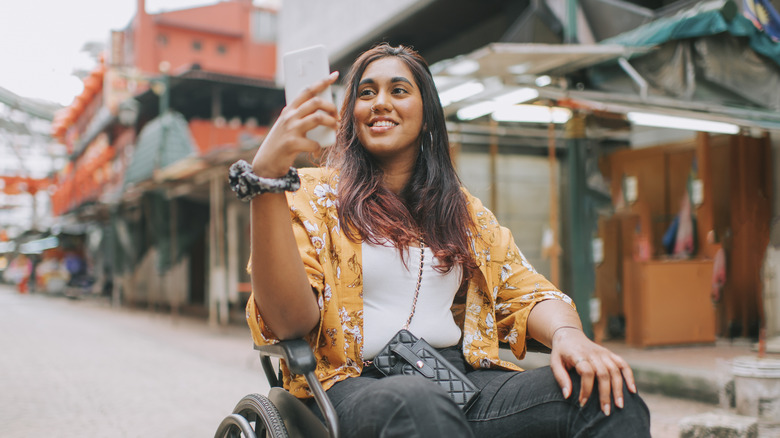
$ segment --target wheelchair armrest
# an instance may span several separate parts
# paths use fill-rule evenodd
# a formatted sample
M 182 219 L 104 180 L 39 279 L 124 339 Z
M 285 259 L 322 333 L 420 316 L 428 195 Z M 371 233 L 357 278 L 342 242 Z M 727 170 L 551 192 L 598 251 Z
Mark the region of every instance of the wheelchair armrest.
M 529 337 L 526 341 L 526 349 L 528 352 L 532 352 L 548 354 L 551 353 L 551 349 L 537 340 Z
M 276 344 L 260 346 L 256 345 L 253 347 L 263 356 L 278 357 L 284 359 L 288 367 L 292 373 L 297 374 L 305 375 L 309 372 L 314 371 L 316 367 L 316 359 L 309 344 L 303 339 L 284 340 Z

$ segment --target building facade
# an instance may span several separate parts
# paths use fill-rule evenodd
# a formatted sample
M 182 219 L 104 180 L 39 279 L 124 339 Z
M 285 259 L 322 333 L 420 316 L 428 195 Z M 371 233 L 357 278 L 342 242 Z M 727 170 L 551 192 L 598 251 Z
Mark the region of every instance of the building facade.
M 282 91 L 276 86 L 276 11 L 245 0 L 225 1 L 201 7 L 152 14 L 146 13 L 144 0 L 138 0 L 138 12 L 125 29 L 112 31 L 110 47 L 96 68 L 85 79 L 85 91 L 55 118 L 51 132 L 68 150 L 70 161 L 57 175 L 57 188 L 51 199 L 61 224 L 87 224 L 93 238 L 88 259 L 94 277 L 110 283 L 109 293 L 115 303 L 148 306 L 207 315 L 213 324 L 226 324 L 233 310 L 239 313 L 248 295 L 244 265 L 249 251 L 241 234 L 247 227 L 245 218 L 227 196 L 227 166 L 238 158 L 248 158 L 267 132 L 270 123 L 284 104 Z

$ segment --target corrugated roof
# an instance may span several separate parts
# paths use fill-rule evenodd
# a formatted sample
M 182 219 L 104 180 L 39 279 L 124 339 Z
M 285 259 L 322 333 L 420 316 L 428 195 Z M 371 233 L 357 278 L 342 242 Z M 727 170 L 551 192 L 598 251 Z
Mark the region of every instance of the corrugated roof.
M 612 45 L 617 44 L 629 47 L 639 47 L 660 45 L 669 41 L 709 36 L 727 32 L 734 36 L 748 38 L 751 48 L 760 54 L 769 58 L 780 67 L 780 43 L 774 42 L 767 34 L 756 28 L 750 20 L 741 15 L 733 15 L 720 9 L 715 10 L 699 11 L 695 9 L 669 17 L 665 17 L 611 38 L 601 41 L 602 44 Z
M 492 43 L 469 54 L 441 62 L 431 66 L 431 70 L 437 75 L 448 75 L 447 69 L 454 65 L 465 61 L 476 63 L 474 76 L 483 77 L 495 76 L 505 78 L 511 82 L 513 77 L 520 74 L 531 75 L 555 74 L 562 75 L 590 66 L 624 57 L 647 53 L 650 47 L 639 47 L 635 48 L 620 44 L 547 44 L 525 43 Z
M 34 116 L 42 119 L 51 121 L 54 117 L 54 112 L 61 107 L 60 105 L 44 102 L 34 99 L 27 98 L 19 96 L 12 92 L 4 88 L 0 87 L 0 102 Z
M 196 149 L 187 122 L 182 114 L 173 111 L 169 111 L 147 123 L 138 136 L 137 144 L 130 163 L 125 174 L 125 186 L 138 183 L 153 177 L 155 169 L 162 169 L 177 162 L 182 159 L 196 155 Z

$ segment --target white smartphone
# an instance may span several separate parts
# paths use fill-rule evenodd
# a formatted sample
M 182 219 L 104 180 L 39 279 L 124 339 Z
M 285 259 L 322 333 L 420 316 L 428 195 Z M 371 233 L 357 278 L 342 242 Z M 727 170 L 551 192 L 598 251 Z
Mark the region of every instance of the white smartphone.
M 320 45 L 310 47 L 286 53 L 283 58 L 285 84 L 285 96 L 287 104 L 291 103 L 304 89 L 312 84 L 329 76 L 330 72 L 329 64 L 325 47 Z M 333 129 L 323 126 L 319 126 L 307 132 L 307 137 L 319 143 L 322 148 L 333 145 L 336 140 L 336 135 Z M 330 86 L 318 96 L 332 104 L 333 98 Z

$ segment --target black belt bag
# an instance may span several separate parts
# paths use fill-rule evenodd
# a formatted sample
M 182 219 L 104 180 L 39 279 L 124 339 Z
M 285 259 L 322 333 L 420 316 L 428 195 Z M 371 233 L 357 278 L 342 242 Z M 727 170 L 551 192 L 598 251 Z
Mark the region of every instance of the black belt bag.
M 476 399 L 480 391 L 468 377 L 447 360 L 433 347 L 423 339 L 419 339 L 405 329 L 401 329 L 373 359 L 373 366 L 386 376 L 395 375 L 419 375 L 437 383 L 445 389 L 453 400 L 463 411 L 467 411 Z

